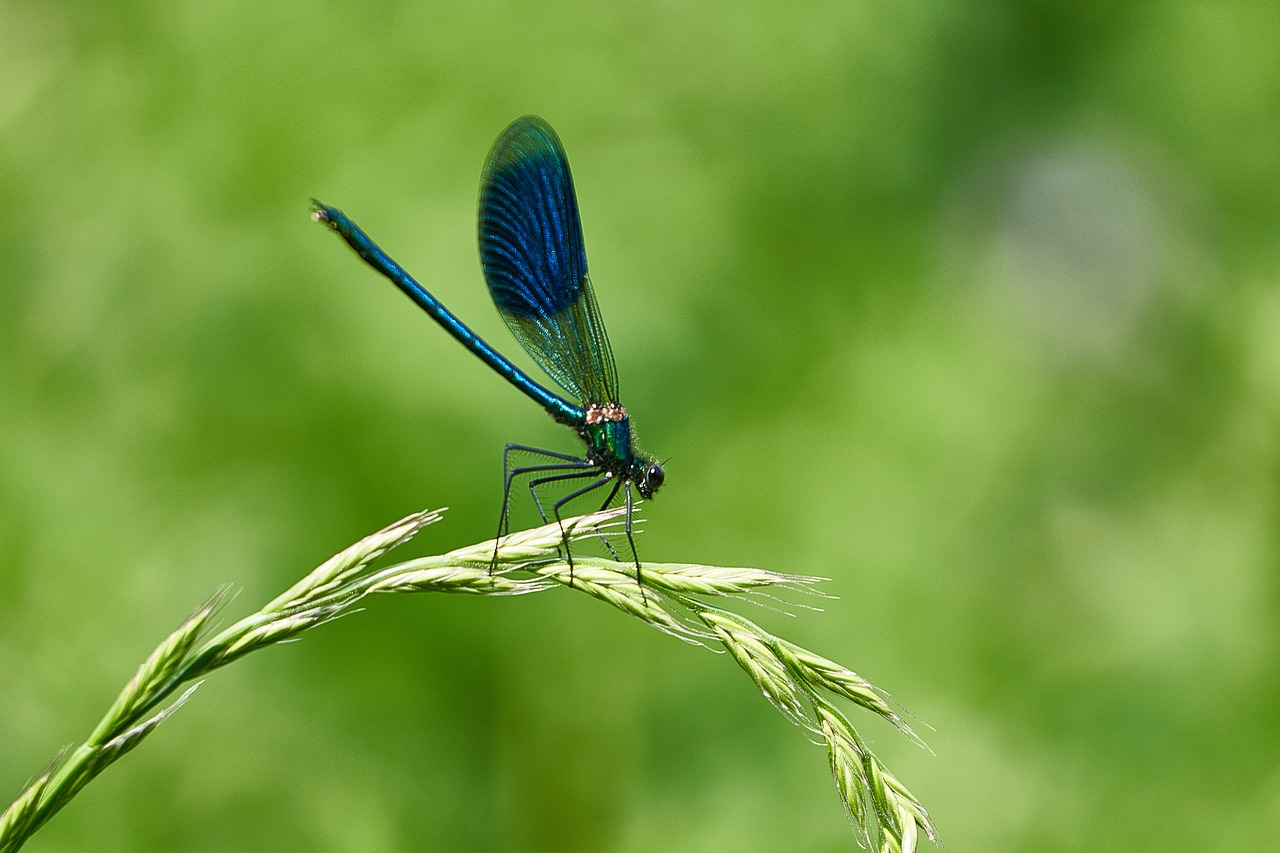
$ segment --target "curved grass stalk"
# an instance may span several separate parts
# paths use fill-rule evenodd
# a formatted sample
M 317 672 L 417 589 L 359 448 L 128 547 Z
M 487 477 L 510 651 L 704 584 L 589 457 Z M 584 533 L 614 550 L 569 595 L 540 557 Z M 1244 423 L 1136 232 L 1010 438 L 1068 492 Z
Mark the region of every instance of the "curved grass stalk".
M 846 699 L 880 716 L 918 743 L 919 739 L 879 690 L 849 669 L 770 634 L 735 613 L 706 604 L 702 599 L 746 597 L 761 593 L 810 590 L 821 579 L 755 569 L 710 567 L 685 564 L 645 564 L 642 593 L 632 565 L 601 559 L 575 558 L 572 571 L 558 554 L 563 532 L 554 524 L 510 534 L 498 542 L 496 563 L 494 541 L 376 569 L 371 564 L 441 517 L 438 511 L 424 511 L 410 516 L 362 540 L 328 560 L 259 611 L 214 634 L 210 623 L 229 596 L 224 588 L 194 612 L 151 653 L 83 744 L 63 752 L 27 785 L 0 816 L 0 853 L 16 851 L 95 777 L 144 740 L 187 701 L 210 673 L 249 653 L 295 637 L 343 615 L 369 594 L 436 592 L 518 596 L 564 585 L 611 605 L 679 639 L 728 652 L 778 710 L 826 746 L 835 782 L 860 842 L 869 847 L 877 842 L 882 853 L 911 853 L 920 834 L 937 843 L 937 834 L 923 806 L 880 762 L 828 697 Z M 599 535 L 618 523 L 619 510 L 564 520 L 564 530 L 574 539 Z

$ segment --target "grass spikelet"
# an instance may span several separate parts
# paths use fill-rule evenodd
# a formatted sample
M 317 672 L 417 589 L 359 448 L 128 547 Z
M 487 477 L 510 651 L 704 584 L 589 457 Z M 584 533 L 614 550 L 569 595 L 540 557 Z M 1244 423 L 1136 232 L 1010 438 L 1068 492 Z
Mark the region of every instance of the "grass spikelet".
M 736 613 L 705 603 L 708 598 L 728 602 L 789 591 L 812 592 L 819 579 L 756 569 L 712 567 L 689 564 L 645 564 L 641 588 L 634 565 L 596 558 L 575 559 L 572 570 L 559 552 L 567 536 L 572 539 L 609 535 L 621 521 L 616 510 L 564 520 L 448 552 L 375 569 L 372 563 L 441 518 L 437 511 L 415 513 L 339 552 L 256 612 L 210 636 L 211 622 L 229 596 L 224 589 L 194 611 L 148 655 L 87 739 L 33 778 L 0 816 L 0 853 L 15 851 L 95 777 L 148 738 L 187 701 L 210 673 L 251 653 L 298 637 L 349 612 L 373 593 L 445 593 L 490 596 L 526 595 L 564 586 L 682 640 L 727 652 L 781 714 L 825 743 L 833 777 L 860 841 L 869 846 L 878 837 L 881 851 L 914 851 L 920 834 L 936 842 L 937 834 L 923 806 L 879 761 L 828 697 L 847 700 L 883 718 L 912 739 L 919 740 L 877 688 L 847 667 L 774 636 Z

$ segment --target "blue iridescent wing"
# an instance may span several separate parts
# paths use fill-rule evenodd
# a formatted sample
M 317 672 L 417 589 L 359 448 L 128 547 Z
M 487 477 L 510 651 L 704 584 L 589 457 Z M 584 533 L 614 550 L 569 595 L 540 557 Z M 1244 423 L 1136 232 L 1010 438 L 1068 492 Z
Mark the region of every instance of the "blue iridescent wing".
M 528 115 L 512 123 L 495 142 L 485 166 L 480 197 L 479 228 L 481 262 L 491 296 L 512 333 L 543 370 L 570 394 L 585 403 L 617 402 L 617 376 L 611 350 L 589 278 L 575 193 L 567 159 L 557 135 L 543 119 Z

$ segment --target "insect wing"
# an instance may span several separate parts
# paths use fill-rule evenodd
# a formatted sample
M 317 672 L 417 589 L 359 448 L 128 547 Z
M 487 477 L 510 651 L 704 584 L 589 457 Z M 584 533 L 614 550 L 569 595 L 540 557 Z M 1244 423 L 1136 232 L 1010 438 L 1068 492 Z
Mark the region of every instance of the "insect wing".
M 543 119 L 528 115 L 509 126 L 494 144 L 485 166 L 480 197 L 479 228 L 481 262 L 491 296 L 513 335 L 546 373 L 581 402 L 604 403 L 617 401 L 617 376 L 611 350 L 588 275 L 579 214 L 568 161 L 557 135 Z

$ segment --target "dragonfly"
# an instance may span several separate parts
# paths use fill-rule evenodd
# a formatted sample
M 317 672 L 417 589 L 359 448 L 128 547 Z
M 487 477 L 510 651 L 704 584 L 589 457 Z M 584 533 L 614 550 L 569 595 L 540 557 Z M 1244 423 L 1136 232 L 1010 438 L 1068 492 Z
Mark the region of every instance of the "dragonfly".
M 510 442 L 503 449 L 504 486 L 498 538 L 509 532 L 512 486 L 523 477 L 544 524 L 550 522 L 538 492 L 548 486 L 572 489 L 552 503 L 552 515 L 560 528 L 572 585 L 573 561 L 561 514 L 566 506 L 593 493 L 606 492 L 600 510 L 611 507 L 621 492 L 625 508 L 625 535 L 639 584 L 642 574 L 634 540 L 633 515 L 636 498 L 651 499 L 666 479 L 662 464 L 636 446 L 627 409 L 620 403 L 616 365 L 587 268 L 579 211 L 568 161 L 561 141 L 546 120 L 527 115 L 510 124 L 495 141 L 484 166 L 479 203 L 479 250 L 484 277 L 499 314 L 522 347 L 566 395 L 548 389 L 491 347 L 377 245 L 343 212 L 313 199 L 313 218 L 336 231 L 365 263 L 386 277 L 467 349 L 548 412 L 554 420 L 573 429 L 586 447 L 581 456 Z M 512 454 L 536 458 L 536 464 L 513 465 Z M 606 538 L 605 543 L 616 560 L 618 556 Z

